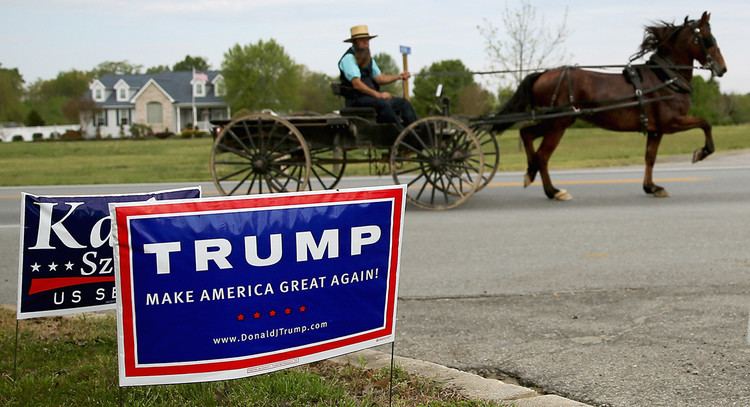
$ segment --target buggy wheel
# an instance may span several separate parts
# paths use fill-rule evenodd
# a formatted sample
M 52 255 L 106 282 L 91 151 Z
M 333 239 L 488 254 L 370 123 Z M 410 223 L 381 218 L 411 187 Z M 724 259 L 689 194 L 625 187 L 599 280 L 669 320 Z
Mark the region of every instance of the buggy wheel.
M 482 130 L 475 130 L 475 134 L 479 140 L 483 152 L 484 160 L 482 176 L 482 180 L 477 190 L 477 192 L 481 190 L 489 184 L 494 177 L 498 169 L 500 161 L 500 155 L 499 146 L 495 134 Z M 474 162 L 475 166 L 479 164 L 478 162 Z
M 285 119 L 268 114 L 251 114 L 235 119 L 225 126 L 214 141 L 210 159 L 211 176 L 217 189 L 222 195 L 259 194 L 277 192 L 300 191 L 307 188 L 311 165 L 310 153 L 304 138 L 297 128 Z
M 311 169 L 309 182 L 307 188 L 309 190 L 326 190 L 333 189 L 340 181 L 343 176 L 346 165 L 346 151 L 340 147 L 328 146 L 310 146 L 311 162 Z
M 427 209 L 449 209 L 461 205 L 478 189 L 482 180 L 484 158 L 480 141 L 465 124 L 455 119 L 447 117 L 427 117 L 414 122 L 401 132 L 392 146 L 390 158 L 391 172 L 396 183 L 407 185 L 407 201 L 416 206 Z

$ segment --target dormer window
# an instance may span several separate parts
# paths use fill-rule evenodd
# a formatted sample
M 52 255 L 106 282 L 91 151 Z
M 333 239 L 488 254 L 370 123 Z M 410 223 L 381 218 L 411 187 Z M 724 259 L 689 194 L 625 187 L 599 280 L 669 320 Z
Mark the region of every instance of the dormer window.
M 217 77 L 213 80 L 214 94 L 215 96 L 220 97 L 225 96 L 226 94 L 226 89 L 223 77 L 221 75 L 217 75 Z
M 195 97 L 204 97 L 206 92 L 205 91 L 206 86 L 204 82 L 195 82 L 193 85 L 193 92 Z
M 129 101 L 130 95 L 130 88 L 128 84 L 122 79 L 121 79 L 113 86 L 116 91 L 116 100 L 119 102 L 125 102 Z
M 106 98 L 105 86 L 98 80 L 94 80 L 89 87 L 92 93 L 91 94 L 92 99 L 96 102 L 104 102 Z
M 208 75 L 205 73 L 193 71 L 192 79 L 191 84 L 193 88 L 193 97 L 206 97 L 206 84 L 208 81 Z

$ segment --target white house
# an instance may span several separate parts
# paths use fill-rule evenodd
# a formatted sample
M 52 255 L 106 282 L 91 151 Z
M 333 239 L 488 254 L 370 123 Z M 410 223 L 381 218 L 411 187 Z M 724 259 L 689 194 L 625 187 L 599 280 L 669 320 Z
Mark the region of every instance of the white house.
M 231 112 L 223 98 L 226 90 L 223 77 L 219 71 L 209 71 L 204 74 L 195 74 L 189 71 L 149 74 L 121 75 L 107 74 L 90 82 L 90 97 L 97 107 L 96 114 L 81 115 L 81 124 L 87 136 L 92 137 L 98 133 L 103 137 L 118 137 L 130 135 L 130 125 L 134 123 L 147 125 L 155 132 L 170 132 L 177 133 L 190 126 L 204 130 L 210 130 L 209 120 L 230 118 Z

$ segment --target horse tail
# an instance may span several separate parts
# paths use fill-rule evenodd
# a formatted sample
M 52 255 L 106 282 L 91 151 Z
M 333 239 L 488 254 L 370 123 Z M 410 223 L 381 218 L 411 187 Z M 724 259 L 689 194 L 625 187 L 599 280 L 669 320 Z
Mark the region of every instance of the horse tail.
M 493 117 L 502 119 L 502 115 L 525 112 L 528 107 L 534 107 L 533 92 L 533 86 L 536 81 L 544 72 L 537 72 L 528 75 L 524 78 L 516 91 L 513 95 Z M 492 128 L 493 132 L 501 132 L 511 127 L 515 122 L 510 121 L 494 124 Z

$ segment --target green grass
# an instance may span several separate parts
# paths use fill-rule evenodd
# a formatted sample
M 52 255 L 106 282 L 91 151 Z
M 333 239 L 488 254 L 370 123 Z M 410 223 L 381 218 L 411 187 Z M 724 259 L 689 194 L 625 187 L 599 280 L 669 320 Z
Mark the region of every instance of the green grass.
M 605 167 L 639 164 L 644 164 L 646 140 L 642 134 L 630 132 L 622 133 L 590 128 L 568 129 L 549 163 L 552 169 L 559 169 Z M 681 133 L 665 135 L 661 142 L 657 159 L 657 167 L 661 158 L 677 155 L 691 155 L 694 150 L 704 145 L 704 138 L 702 130 L 697 129 Z M 717 153 L 733 150 L 750 148 L 750 125 L 713 127 L 713 135 Z M 518 130 L 510 130 L 499 137 L 501 158 L 500 171 L 518 171 L 526 168 L 525 152 L 519 151 Z M 691 157 L 685 157 L 687 163 Z
M 114 319 L 111 315 L 68 318 L 43 318 L 21 321 L 17 374 L 13 377 L 13 358 L 15 323 L 15 314 L 7 309 L 0 309 L 0 406 L 119 406 L 117 380 L 117 350 Z M 161 386 L 145 386 L 126 388 L 120 393 L 125 406 L 379 406 L 388 404 L 389 369 L 372 370 L 357 366 L 319 362 L 313 364 L 250 378 L 218 382 Z M 394 375 L 394 406 L 463 406 L 467 407 L 494 406 L 498 404 L 466 400 L 451 389 L 441 388 L 429 381 L 406 374 L 403 370 L 397 369 Z
M 0 185 L 8 186 L 164 182 L 190 182 L 211 181 L 208 165 L 212 139 L 208 138 L 194 139 L 171 138 L 164 140 L 111 140 L 68 142 L 0 143 Z M 644 163 L 645 139 L 638 133 L 618 133 L 595 129 L 569 129 L 551 160 L 551 169 L 617 166 Z M 690 154 L 704 143 L 702 132 L 698 129 L 687 132 L 664 136 L 659 153 L 660 158 L 671 155 Z M 714 127 L 714 136 L 717 152 L 750 148 L 749 125 Z M 510 130 L 499 137 L 501 157 L 500 171 L 525 169 L 525 154 L 518 149 L 518 130 Z M 347 166 L 346 175 L 365 175 L 370 171 L 366 164 Z

